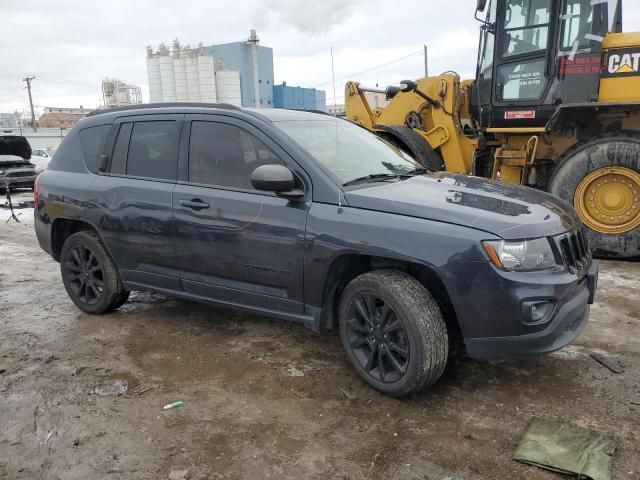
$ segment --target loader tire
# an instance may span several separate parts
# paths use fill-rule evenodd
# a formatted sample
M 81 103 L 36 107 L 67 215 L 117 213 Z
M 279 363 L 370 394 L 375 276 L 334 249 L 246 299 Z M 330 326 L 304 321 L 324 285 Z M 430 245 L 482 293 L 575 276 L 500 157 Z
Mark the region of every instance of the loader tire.
M 411 156 L 423 166 L 434 171 L 440 171 L 444 170 L 444 163 L 441 155 L 431 147 L 427 141 L 412 129 L 406 126 L 390 125 L 375 125 L 374 128 L 378 129 L 377 134 L 382 138 Z
M 591 250 L 594 255 L 605 258 L 631 258 L 640 256 L 640 136 L 622 132 L 600 137 L 587 142 L 580 143 L 569 150 L 559 161 L 552 175 L 549 185 L 549 192 L 570 203 L 575 207 L 583 222 Z

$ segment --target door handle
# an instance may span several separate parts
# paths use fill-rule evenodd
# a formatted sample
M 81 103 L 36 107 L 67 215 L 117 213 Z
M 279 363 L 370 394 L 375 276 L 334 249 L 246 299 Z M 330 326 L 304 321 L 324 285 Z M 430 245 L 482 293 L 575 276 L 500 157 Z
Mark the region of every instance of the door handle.
M 191 200 L 185 200 L 183 199 L 178 202 L 183 206 L 196 210 L 204 209 L 209 207 L 209 203 L 207 203 L 198 198 L 195 198 Z

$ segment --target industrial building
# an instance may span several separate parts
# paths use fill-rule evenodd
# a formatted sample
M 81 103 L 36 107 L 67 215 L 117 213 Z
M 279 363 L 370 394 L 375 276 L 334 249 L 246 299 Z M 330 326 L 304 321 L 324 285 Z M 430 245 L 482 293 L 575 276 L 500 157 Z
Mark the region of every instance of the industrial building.
M 22 126 L 22 121 L 20 113 L 16 111 L 17 112 L 11 113 L 0 113 L 0 128 L 18 128 Z
M 71 128 L 76 122 L 85 116 L 95 109 L 91 108 L 88 109 L 81 106 L 78 108 L 73 108 L 45 107 L 44 112 L 37 121 L 38 127 L 65 129 Z
M 307 88 L 287 86 L 285 81 L 280 85 L 273 86 L 273 93 L 274 107 L 279 108 L 302 110 L 311 110 L 326 111 L 326 94 L 324 91 L 311 88 Z
M 154 50 L 151 46 L 147 46 L 147 68 L 151 102 L 216 102 L 248 107 L 273 107 L 273 56 L 272 49 L 258 45 L 259 40 L 254 29 L 246 42 L 237 42 L 218 45 L 190 47 L 189 45 L 183 47 L 176 39 L 171 48 L 163 44 Z
M 103 104 L 105 108 L 109 108 L 128 105 L 138 104 L 142 103 L 141 89 L 139 86 L 128 84 L 116 78 L 105 78 L 102 82 Z

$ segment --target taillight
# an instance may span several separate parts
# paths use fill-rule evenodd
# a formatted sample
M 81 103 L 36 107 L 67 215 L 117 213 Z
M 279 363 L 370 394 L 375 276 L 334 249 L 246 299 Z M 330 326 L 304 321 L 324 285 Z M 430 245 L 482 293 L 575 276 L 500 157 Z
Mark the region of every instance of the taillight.
M 33 193 L 34 195 L 34 206 L 37 210 L 38 206 L 39 198 L 39 185 L 40 179 L 42 172 L 36 176 L 34 183 Z

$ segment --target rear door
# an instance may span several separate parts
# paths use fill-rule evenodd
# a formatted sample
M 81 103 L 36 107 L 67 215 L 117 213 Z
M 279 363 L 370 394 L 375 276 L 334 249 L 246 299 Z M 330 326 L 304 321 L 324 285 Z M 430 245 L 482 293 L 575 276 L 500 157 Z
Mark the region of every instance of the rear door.
M 297 173 L 301 188 L 305 188 L 300 167 L 274 142 L 251 124 L 232 117 L 209 115 L 193 115 L 185 117 L 189 127 L 188 161 L 180 171 L 181 178 L 174 192 L 174 214 L 176 225 L 176 254 L 182 270 L 184 291 L 229 303 L 293 313 L 303 313 L 303 263 L 306 217 L 310 202 L 310 184 L 306 185 L 307 199 L 292 201 L 279 197 L 274 194 L 253 189 L 250 182 L 250 174 L 257 166 L 265 164 L 284 164 Z
M 120 118 L 116 121 L 104 152 L 107 156 L 106 171 L 98 175 L 91 187 L 92 191 L 89 207 L 89 211 L 116 262 L 125 281 L 175 290 L 180 290 L 179 275 L 176 268 L 175 245 L 172 218 L 172 196 L 177 176 L 180 134 L 183 124 L 184 115 L 146 115 Z

